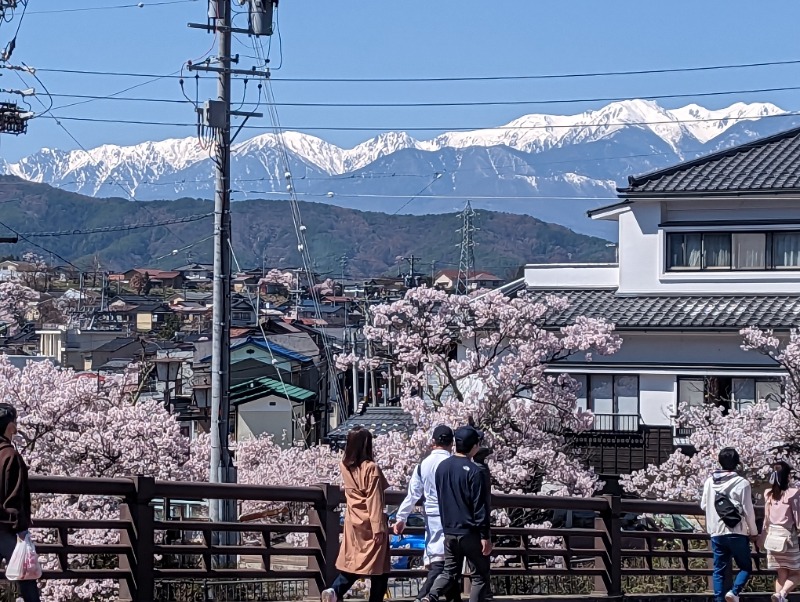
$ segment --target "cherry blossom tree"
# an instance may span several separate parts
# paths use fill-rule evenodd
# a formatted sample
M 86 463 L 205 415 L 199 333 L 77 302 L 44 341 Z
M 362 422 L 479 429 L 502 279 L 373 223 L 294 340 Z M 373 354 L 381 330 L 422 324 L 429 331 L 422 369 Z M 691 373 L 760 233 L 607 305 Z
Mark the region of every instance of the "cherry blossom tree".
M 718 467 L 717 457 L 720 450 L 731 445 L 739 451 L 744 476 L 754 482 L 763 482 L 770 470 L 771 463 L 777 458 L 785 459 L 796 468 L 800 466 L 800 351 L 800 331 L 793 330 L 784 344 L 773 332 L 750 327 L 740 332 L 744 338 L 742 349 L 761 353 L 769 357 L 785 369 L 786 376 L 783 380 L 783 393 L 776 408 L 766 400 L 758 400 L 749 407 L 727 409 L 713 402 L 699 407 L 680 406 L 676 424 L 691 431 L 688 443 L 695 453 L 689 454 L 679 449 L 660 465 L 652 465 L 623 478 L 622 483 L 626 490 L 647 497 L 668 500 L 695 500 L 699 498 L 705 479 Z
M 554 297 L 536 303 L 524 293 L 513 300 L 499 292 L 462 297 L 426 288 L 413 288 L 401 300 L 372 308 L 371 325 L 364 327 L 364 336 L 383 352 L 380 361 L 391 364 L 403 385 L 402 406 L 413 418 L 418 430 L 408 437 L 396 434 L 377 445 L 395 482 L 403 482 L 408 475 L 396 474 L 413 466 L 423 452 L 433 428 L 440 423 L 460 426 L 470 419 L 486 433 L 487 442 L 495 449 L 490 464 L 495 487 L 502 491 L 536 491 L 546 481 L 554 492 L 588 495 L 597 490 L 597 477 L 568 454 L 567 433 L 581 433 L 592 425 L 592 415 L 577 408 L 578 384 L 572 377 L 550 371 L 556 361 L 577 354 L 613 354 L 622 342 L 613 333 L 613 326 L 603 320 L 580 318 L 572 325 L 555 331 L 545 327 L 547 317 L 566 308 L 566 300 Z M 342 370 L 353 361 L 376 363 L 376 358 L 362 361 L 350 356 L 338 358 L 337 367 Z
M 28 252 L 22 255 L 22 261 L 29 264 L 33 269 L 30 271 L 24 271 L 20 272 L 20 280 L 24 285 L 39 291 L 39 283 L 42 279 L 46 286 L 48 265 L 44 257 L 34 252 Z
M 30 308 L 31 304 L 39 299 L 39 293 L 28 287 L 14 281 L 0 282 L 0 321 L 12 324 L 16 327 L 21 326 L 25 321 L 26 314 Z
M 140 400 L 133 404 L 130 374 L 107 379 L 98 386 L 97 376 L 91 378 L 58 368 L 49 362 L 31 362 L 22 370 L 15 368 L 5 356 L 0 356 L 0 399 L 15 406 L 19 412 L 17 446 L 34 474 L 113 478 L 134 475 L 146 475 L 161 479 L 186 480 L 205 479 L 206 473 L 190 460 L 190 443 L 181 433 L 179 424 L 158 401 Z M 119 517 L 119 499 L 94 496 L 36 495 L 34 501 L 34 518 L 110 519 Z M 43 587 L 44 599 L 64 601 L 91 600 L 115 600 L 117 584 L 111 581 L 47 581 Z M 115 543 L 119 539 L 116 531 L 78 530 L 69 536 L 77 544 Z M 33 530 L 38 541 L 55 542 L 57 534 L 48 530 Z M 78 555 L 69 559 L 74 566 L 84 566 L 89 560 L 87 556 Z M 46 564 L 55 568 L 55 558 L 45 558 Z
M 288 291 L 290 291 L 294 288 L 295 278 L 291 272 L 285 271 L 281 271 L 277 269 L 272 269 L 259 281 L 259 285 L 268 285 L 270 284 L 282 287 Z

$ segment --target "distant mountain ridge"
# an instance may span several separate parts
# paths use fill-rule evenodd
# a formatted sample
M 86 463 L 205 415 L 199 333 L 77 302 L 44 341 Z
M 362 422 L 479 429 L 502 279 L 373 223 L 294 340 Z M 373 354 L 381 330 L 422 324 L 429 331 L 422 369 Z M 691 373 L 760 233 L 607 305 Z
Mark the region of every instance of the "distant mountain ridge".
M 448 212 L 460 209 L 467 198 L 473 198 L 475 207 L 528 214 L 584 232 L 614 235 L 609 225 L 585 220 L 585 210 L 607 203 L 625 177 L 666 166 L 796 125 L 800 120 L 771 103 L 736 103 L 724 109 L 710 110 L 695 104 L 669 110 L 653 101 L 628 100 L 576 115 L 529 114 L 497 128 L 446 133 L 429 140 L 418 140 L 404 132 L 386 132 L 347 150 L 305 133 L 287 132 L 283 135 L 295 188 L 302 198 L 353 208 L 394 212 L 421 189 L 426 191 L 401 211 L 415 214 Z M 85 152 L 44 149 L 17 162 L 0 164 L 1 172 L 92 196 L 119 196 L 129 189 L 140 200 L 165 200 L 187 197 L 209 198 L 213 195 L 212 162 L 194 137 L 143 143 L 127 147 L 104 145 Z M 274 134 L 262 134 L 235 145 L 232 159 L 234 199 L 277 198 L 286 194 L 286 181 L 279 142 Z
M 118 270 L 142 267 L 169 269 L 195 261 L 211 262 L 212 201 L 185 198 L 172 201 L 134 202 L 119 198 L 93 198 L 8 176 L 0 176 L 1 221 L 26 237 L 15 245 L 0 245 L 0 256 L 20 255 L 28 251 L 48 254 L 28 241 L 39 244 L 55 255 L 45 257 L 50 262 L 61 263 L 59 256 L 87 270 L 97 261 L 105 269 Z M 370 277 L 408 269 L 405 261 L 398 263 L 397 256 L 416 256 L 422 273 L 459 266 L 459 218 L 453 214 L 422 215 L 391 215 L 375 212 L 364 212 L 323 204 L 302 202 L 300 206 L 312 258 L 319 273 L 338 278 L 342 275 L 340 257 L 347 256 L 346 277 Z M 499 277 L 511 277 L 527 262 L 612 261 L 614 252 L 603 239 L 577 234 L 561 226 L 544 223 L 532 217 L 485 211 L 476 216 L 476 268 L 496 273 Z M 289 202 L 276 200 L 251 200 L 235 203 L 232 208 L 233 244 L 238 263 L 243 267 L 295 267 L 301 263 Z M 97 231 L 106 228 L 159 223 L 203 215 L 204 219 L 155 227 Z M 0 237 L 9 233 L 0 225 Z M 42 233 L 60 233 L 46 238 Z

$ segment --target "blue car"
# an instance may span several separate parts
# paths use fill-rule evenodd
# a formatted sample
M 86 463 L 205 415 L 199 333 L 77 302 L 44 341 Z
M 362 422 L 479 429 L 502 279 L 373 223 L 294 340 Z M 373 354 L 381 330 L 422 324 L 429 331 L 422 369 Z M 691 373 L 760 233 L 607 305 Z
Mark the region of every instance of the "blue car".
M 424 551 L 425 547 L 425 537 L 424 533 L 416 534 L 390 535 L 390 549 L 410 549 Z M 391 566 L 395 569 L 410 569 L 422 567 L 422 556 L 391 556 Z M 423 515 L 418 513 L 411 513 L 406 523 L 406 527 L 425 528 L 425 520 Z M 394 524 L 396 520 L 396 513 L 392 513 L 389 517 L 390 524 Z M 345 524 L 343 515 L 340 519 L 340 525 Z
M 425 537 L 424 533 L 414 534 L 391 535 L 390 540 L 390 549 L 408 549 L 424 551 L 425 547 Z M 391 559 L 391 565 L 393 569 L 410 569 L 422 567 L 422 556 L 393 556 Z M 412 513 L 409 517 L 406 523 L 406 527 L 425 528 L 425 520 L 423 515 L 418 513 Z M 396 517 L 395 513 L 389 516 L 391 525 L 395 522 Z

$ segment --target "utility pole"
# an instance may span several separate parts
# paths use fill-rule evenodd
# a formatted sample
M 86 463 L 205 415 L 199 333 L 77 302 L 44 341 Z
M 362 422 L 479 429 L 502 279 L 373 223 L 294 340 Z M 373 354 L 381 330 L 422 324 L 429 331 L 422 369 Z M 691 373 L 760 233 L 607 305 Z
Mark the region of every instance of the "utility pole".
M 231 225 L 230 204 L 231 182 L 230 166 L 231 144 L 235 135 L 231 136 L 231 116 L 260 117 L 259 113 L 231 111 L 231 93 L 232 75 L 237 74 L 252 77 L 268 77 L 270 73 L 251 69 L 234 69 L 231 65 L 239 60 L 232 56 L 232 34 L 272 35 L 273 0 L 248 0 L 250 7 L 248 29 L 232 28 L 232 0 L 208 0 L 208 24 L 189 23 L 189 27 L 202 29 L 216 33 L 218 40 L 218 57 L 199 65 L 188 64 L 189 71 L 213 72 L 217 74 L 217 100 L 206 101 L 205 106 L 197 108 L 199 121 L 214 133 L 215 163 L 214 231 L 211 393 L 211 451 L 209 480 L 213 483 L 236 483 L 236 473 L 229 450 L 230 392 L 230 343 L 231 269 Z M 237 522 L 236 500 L 209 500 L 209 516 L 212 522 Z M 213 541 L 217 544 L 236 545 L 236 533 L 213 531 Z M 230 558 L 222 557 L 217 563 L 225 566 L 230 564 Z

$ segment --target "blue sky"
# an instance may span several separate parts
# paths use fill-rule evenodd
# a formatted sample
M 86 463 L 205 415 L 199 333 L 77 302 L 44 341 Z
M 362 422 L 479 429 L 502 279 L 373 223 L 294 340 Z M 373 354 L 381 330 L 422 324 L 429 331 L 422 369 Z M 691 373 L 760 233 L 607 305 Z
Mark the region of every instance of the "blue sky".
M 613 2 L 516 0 L 406 0 L 397 3 L 386 0 L 282 0 L 279 13 L 284 60 L 273 85 L 278 101 L 315 102 L 423 102 L 521 100 L 564 98 L 625 97 L 800 85 L 800 65 L 714 72 L 564 80 L 451 83 L 297 83 L 277 81 L 281 77 L 422 77 L 537 74 L 674 67 L 800 59 L 795 41 L 800 2 L 724 2 L 617 0 Z M 54 14 L 40 11 L 130 3 L 126 0 L 31 0 L 12 61 L 36 67 L 167 73 L 178 70 L 183 62 L 207 52 L 213 37 L 185 25 L 190 21 L 205 21 L 205 0 L 170 5 Z M 577 113 L 606 103 L 578 103 L 554 106 L 402 108 L 280 108 L 281 123 L 288 128 L 300 128 L 343 146 L 352 146 L 383 129 L 482 127 L 500 124 L 531 112 Z M 59 116 L 187 122 L 195 121 L 191 105 L 99 101 L 54 111 Z M 64 121 L 71 134 L 87 148 L 106 143 L 122 144 L 192 135 L 192 128 L 98 124 Z M 42 147 L 73 149 L 78 145 L 51 120 L 32 121 L 25 137 L 2 136 L 0 155 L 13 161 Z M 116 77 L 39 73 L 51 93 L 105 95 L 147 80 Z M 788 110 L 800 109 L 800 93 L 791 91 L 699 99 L 698 103 L 715 109 L 739 101 L 771 101 Z M 125 96 L 182 99 L 177 80 L 161 80 L 128 92 Z M 314 131 L 312 126 L 375 127 L 375 132 Z M 23 88 L 15 75 L 4 70 L 0 82 L 3 88 Z M 17 23 L 0 25 L 0 38 L 5 45 Z M 273 66 L 278 66 L 277 36 L 272 42 Z M 253 55 L 252 47 L 236 44 L 234 51 Z M 436 131 L 410 132 L 417 138 L 431 138 Z M 201 100 L 214 92 L 210 85 L 200 89 Z M 672 108 L 691 101 L 659 101 Z M 242 85 L 236 84 L 233 97 L 241 97 Z M 56 97 L 56 106 L 75 101 Z M 187 82 L 187 91 L 194 97 L 194 82 Z M 254 62 L 243 56 L 241 67 Z M 255 84 L 248 86 L 255 100 Z

